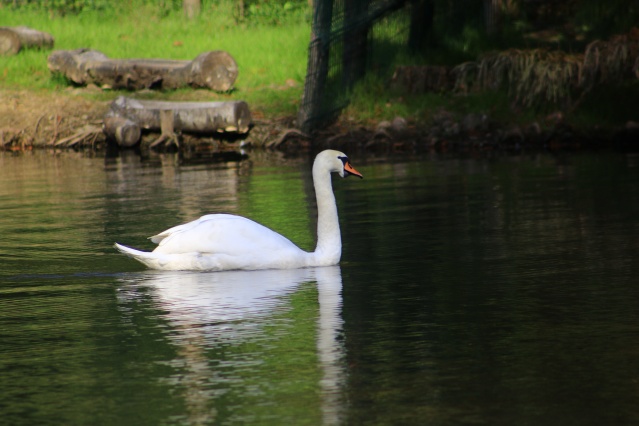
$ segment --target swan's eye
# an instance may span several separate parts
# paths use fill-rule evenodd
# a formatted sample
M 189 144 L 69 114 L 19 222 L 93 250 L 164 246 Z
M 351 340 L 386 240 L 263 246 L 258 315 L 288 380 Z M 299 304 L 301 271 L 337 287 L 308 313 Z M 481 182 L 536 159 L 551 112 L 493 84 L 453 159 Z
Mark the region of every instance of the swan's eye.
M 338 156 L 337 158 L 341 160 L 344 165 L 345 165 L 349 162 L 348 157 L 344 156 Z

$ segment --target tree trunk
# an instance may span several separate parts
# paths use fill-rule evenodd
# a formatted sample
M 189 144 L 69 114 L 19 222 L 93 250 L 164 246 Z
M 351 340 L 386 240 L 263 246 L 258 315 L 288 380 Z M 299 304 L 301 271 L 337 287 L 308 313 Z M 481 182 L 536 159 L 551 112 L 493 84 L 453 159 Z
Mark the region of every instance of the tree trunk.
M 185 15 L 188 19 L 193 19 L 199 15 L 201 10 L 201 0 L 183 0 L 183 11 Z
M 484 18 L 486 30 L 488 34 L 495 34 L 499 28 L 500 16 L 502 7 L 501 0 L 484 0 Z
M 118 97 L 111 105 L 104 119 L 104 131 L 107 136 L 116 141 L 122 146 L 131 146 L 137 143 L 140 137 L 141 128 L 156 131 L 161 131 L 164 136 L 177 132 L 208 134 L 231 132 L 243 134 L 248 132 L 251 121 L 251 115 L 248 105 L 243 101 L 215 102 L 175 102 L 139 100 L 125 97 Z M 172 111 L 172 120 L 167 117 Z M 171 129 L 166 127 L 170 125 Z
M 48 66 L 51 72 L 60 73 L 75 83 L 80 85 L 93 84 L 106 88 L 134 90 L 147 89 L 175 89 L 189 86 L 206 88 L 217 91 L 224 92 L 232 88 L 238 73 L 237 64 L 229 53 L 222 51 L 213 51 L 202 53 L 192 61 L 153 59 L 110 59 L 99 51 L 84 49 L 55 51 L 48 57 Z
M 16 27 L 0 27 L 0 55 L 13 55 L 18 53 L 21 49 L 28 48 L 52 48 L 54 44 L 54 39 L 52 35 L 47 33 L 42 32 L 23 26 Z

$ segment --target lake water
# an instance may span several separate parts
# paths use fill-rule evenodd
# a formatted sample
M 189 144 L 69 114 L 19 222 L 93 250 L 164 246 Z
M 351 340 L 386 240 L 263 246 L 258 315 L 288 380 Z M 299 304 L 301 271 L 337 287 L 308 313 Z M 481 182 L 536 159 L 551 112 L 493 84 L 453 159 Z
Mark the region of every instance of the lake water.
M 334 179 L 344 243 L 341 266 L 285 271 L 203 273 L 150 271 L 111 248 L 114 241 L 150 250 L 149 235 L 210 212 L 232 212 L 253 218 L 286 235 L 306 250 L 314 247 L 315 206 L 310 177 L 310 157 L 287 158 L 279 154 L 250 153 L 243 160 L 182 162 L 174 154 L 142 159 L 131 153 L 114 158 L 48 151 L 20 154 L 0 153 L 0 416 L 2 425 L 478 425 L 639 425 L 639 155 L 617 153 L 538 154 L 476 158 L 428 156 L 365 157 L 351 152 L 351 161 L 366 179 Z

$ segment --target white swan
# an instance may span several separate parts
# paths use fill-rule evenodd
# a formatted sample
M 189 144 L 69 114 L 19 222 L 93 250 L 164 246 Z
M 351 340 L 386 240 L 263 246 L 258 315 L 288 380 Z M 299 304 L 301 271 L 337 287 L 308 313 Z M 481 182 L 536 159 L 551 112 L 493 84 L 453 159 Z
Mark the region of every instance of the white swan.
M 351 166 L 347 156 L 341 152 L 333 150 L 325 150 L 317 155 L 314 162 L 312 172 L 318 207 L 317 246 L 314 252 L 304 252 L 288 239 L 264 226 L 244 217 L 226 214 L 210 214 L 188 223 L 171 228 L 149 239 L 159 245 L 151 252 L 144 252 L 115 243 L 115 248 L 152 269 L 169 270 L 211 270 L 216 271 L 231 270 L 286 269 L 306 267 L 337 265 L 341 256 L 341 240 L 336 203 L 331 184 L 331 173 L 336 172 L 342 177 L 353 175 L 363 178 L 361 174 Z

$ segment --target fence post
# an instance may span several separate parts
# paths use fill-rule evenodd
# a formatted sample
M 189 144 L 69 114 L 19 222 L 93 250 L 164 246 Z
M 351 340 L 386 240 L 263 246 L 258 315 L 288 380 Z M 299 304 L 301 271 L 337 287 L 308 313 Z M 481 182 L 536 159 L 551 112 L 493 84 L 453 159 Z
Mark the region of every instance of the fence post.
M 433 32 L 433 24 L 435 11 L 434 2 L 431 0 L 413 0 L 410 2 L 411 12 L 408 46 L 412 54 L 423 54 L 426 47 L 427 41 Z
M 306 79 L 303 97 L 298 115 L 298 127 L 304 132 L 311 132 L 313 129 L 313 119 L 321 108 L 323 101 L 323 92 L 328 73 L 329 57 L 329 52 L 330 48 L 329 39 L 333 6 L 333 0 L 315 0 L 313 6 L 313 22 L 311 32 Z
M 350 90 L 356 81 L 363 77 L 366 71 L 367 65 L 368 43 L 368 34 L 371 23 L 368 18 L 368 0 L 345 0 L 344 15 L 343 50 L 342 60 L 343 74 L 343 90 Z

